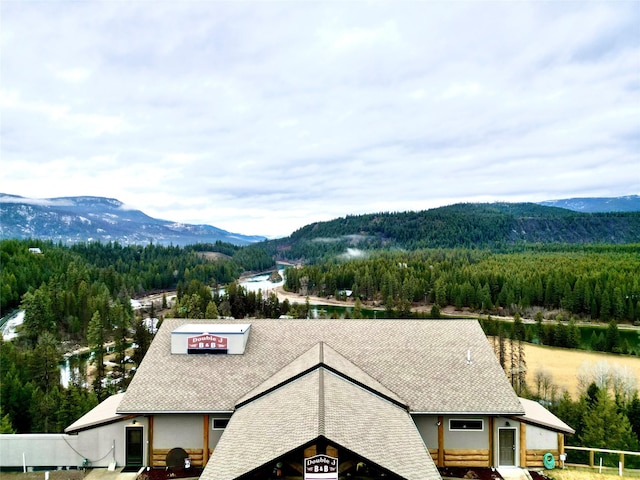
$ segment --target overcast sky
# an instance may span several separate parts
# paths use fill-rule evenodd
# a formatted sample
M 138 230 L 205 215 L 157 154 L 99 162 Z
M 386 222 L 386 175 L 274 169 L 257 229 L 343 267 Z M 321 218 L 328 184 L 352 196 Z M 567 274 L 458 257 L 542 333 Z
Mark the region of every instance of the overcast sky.
M 459 202 L 531 201 L 590 196 L 618 196 L 640 193 L 640 1 L 513 1 L 313 1 L 1 1 L 0 6 L 1 85 L 0 192 L 37 198 L 89 195 L 115 198 L 156 218 L 213 225 L 236 233 L 284 236 L 309 223 L 353 214 L 426 209 Z

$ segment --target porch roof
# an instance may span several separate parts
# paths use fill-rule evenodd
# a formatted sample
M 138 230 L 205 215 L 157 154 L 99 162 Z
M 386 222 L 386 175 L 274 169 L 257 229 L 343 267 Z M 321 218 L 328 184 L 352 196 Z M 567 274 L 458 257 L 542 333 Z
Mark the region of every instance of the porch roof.
M 519 398 L 525 410 L 525 415 L 515 417 L 526 423 L 537 425 L 561 433 L 574 434 L 575 430 L 573 429 L 548 410 L 542 405 L 535 401 L 523 398 Z
M 64 433 L 72 433 L 105 424 L 128 418 L 127 416 L 119 414 L 116 411 L 125 394 L 120 392 L 109 397 L 95 407 L 66 428 Z

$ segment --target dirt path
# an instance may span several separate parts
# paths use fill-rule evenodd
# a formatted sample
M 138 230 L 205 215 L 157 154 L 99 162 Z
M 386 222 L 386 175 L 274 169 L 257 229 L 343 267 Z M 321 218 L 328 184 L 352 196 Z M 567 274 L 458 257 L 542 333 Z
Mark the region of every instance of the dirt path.
M 348 307 L 354 307 L 354 301 L 343 301 L 329 298 L 314 296 L 308 296 L 310 306 L 311 305 L 324 305 Z M 283 287 L 281 286 L 274 289 L 273 290 L 276 294 L 280 303 L 286 299 L 291 303 L 305 304 L 307 297 L 297 293 L 289 292 L 285 291 Z M 363 308 L 372 309 L 381 309 L 383 308 L 362 304 Z

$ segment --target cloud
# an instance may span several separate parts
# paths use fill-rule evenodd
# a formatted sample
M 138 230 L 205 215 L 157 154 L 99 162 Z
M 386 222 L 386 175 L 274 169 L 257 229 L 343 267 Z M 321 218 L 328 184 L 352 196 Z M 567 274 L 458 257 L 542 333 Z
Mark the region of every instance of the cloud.
M 44 206 L 72 206 L 73 202 L 69 200 L 65 199 L 49 199 L 29 198 L 16 196 L 0 195 L 0 203 L 16 203 L 33 205 Z
M 100 1 L 43 3 L 4 2 L 0 38 L 3 82 L 0 88 L 2 181 L 6 191 L 27 196 L 98 195 L 117 198 L 156 217 L 194 223 L 207 223 L 238 233 L 285 235 L 306 224 L 349 214 L 429 208 L 458 201 L 494 200 L 533 201 L 575 196 L 632 194 L 640 192 L 640 177 L 637 172 L 640 92 L 637 78 L 640 38 L 636 32 L 640 14 L 632 2 L 464 2 L 444 5 L 437 2 L 117 2 Z

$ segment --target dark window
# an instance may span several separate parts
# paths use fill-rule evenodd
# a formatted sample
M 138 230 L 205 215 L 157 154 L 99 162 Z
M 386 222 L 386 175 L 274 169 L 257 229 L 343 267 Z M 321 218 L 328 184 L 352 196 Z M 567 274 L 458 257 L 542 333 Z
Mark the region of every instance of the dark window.
M 207 354 L 220 355 L 227 354 L 229 350 L 225 349 L 212 349 L 200 348 L 196 348 L 194 349 L 188 349 L 187 352 L 189 354 Z
M 229 419 L 216 418 L 214 419 L 213 420 L 213 429 L 222 429 L 226 428 L 229 421 Z
M 476 430 L 483 431 L 483 420 L 466 419 L 462 419 L 458 420 L 450 419 L 449 430 Z

